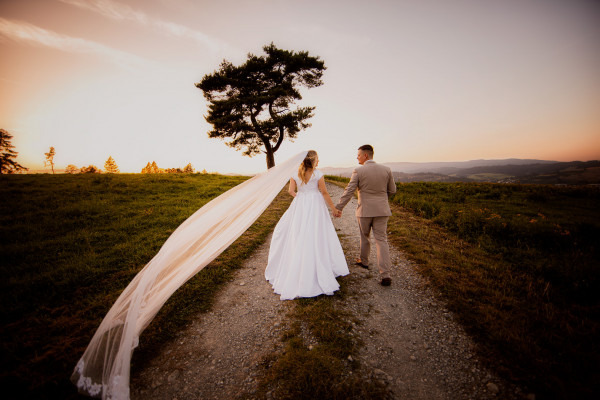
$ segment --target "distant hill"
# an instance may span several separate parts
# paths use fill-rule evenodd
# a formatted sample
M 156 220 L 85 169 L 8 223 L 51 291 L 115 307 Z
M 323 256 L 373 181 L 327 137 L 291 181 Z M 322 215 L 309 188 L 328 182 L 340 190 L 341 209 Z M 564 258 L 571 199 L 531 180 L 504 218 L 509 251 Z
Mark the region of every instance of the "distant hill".
M 455 177 L 447 175 L 432 173 L 418 173 L 412 174 L 400 172 L 392 172 L 395 181 L 398 182 L 408 183 L 409 182 L 470 182 L 475 180 L 465 177 Z
M 540 160 L 530 159 L 512 159 L 486 160 L 475 160 L 456 162 L 427 162 L 423 163 L 409 162 L 387 162 L 382 164 L 391 168 L 392 171 L 410 174 L 421 173 L 429 173 L 448 174 L 460 169 L 488 166 L 518 165 L 531 164 L 540 164 L 557 163 L 557 161 Z M 335 175 L 351 173 L 354 167 L 339 168 L 333 167 L 326 167 L 321 169 L 325 174 Z
M 52 170 L 50 169 L 28 169 L 30 170 L 16 172 L 16 174 L 52 174 Z M 60 174 L 64 173 L 65 169 L 55 169 L 55 174 Z
M 388 162 L 382 164 L 391 168 L 392 172 L 399 172 L 407 174 L 429 173 L 447 175 L 457 172 L 458 170 L 470 168 L 490 166 L 522 165 L 533 164 L 548 164 L 557 163 L 557 161 L 540 160 L 530 159 L 512 159 L 486 160 L 476 160 L 457 162 L 427 162 L 423 163 L 407 162 Z M 355 167 L 338 168 L 334 167 L 326 167 L 320 169 L 325 173 L 330 175 L 349 176 Z
M 600 161 L 581 162 L 583 161 L 562 162 L 543 160 L 521 159 L 506 159 L 502 160 L 476 160 L 461 162 L 402 163 L 382 163 L 392 169 L 395 181 L 404 182 L 469 182 L 473 181 L 484 182 L 558 184 L 600 184 Z M 332 168 L 326 167 L 321 170 L 326 174 L 346 177 L 350 177 L 354 167 L 342 168 Z
M 591 161 L 585 162 L 575 161 L 573 162 L 557 162 L 549 164 L 539 164 L 511 165 L 467 168 L 458 170 L 449 175 L 459 178 L 466 178 L 481 181 L 489 181 L 493 182 L 512 181 L 522 183 L 572 184 L 595 184 L 600 183 L 600 161 Z
M 509 158 L 511 159 L 487 160 L 482 160 L 484 159 L 459 162 L 438 162 L 416 163 L 397 162 L 383 163 L 394 171 L 408 173 L 419 173 L 424 172 L 445 174 L 447 175 L 459 169 L 482 167 L 512 165 L 544 164 L 557 163 L 555 161 L 528 159 L 521 159 Z

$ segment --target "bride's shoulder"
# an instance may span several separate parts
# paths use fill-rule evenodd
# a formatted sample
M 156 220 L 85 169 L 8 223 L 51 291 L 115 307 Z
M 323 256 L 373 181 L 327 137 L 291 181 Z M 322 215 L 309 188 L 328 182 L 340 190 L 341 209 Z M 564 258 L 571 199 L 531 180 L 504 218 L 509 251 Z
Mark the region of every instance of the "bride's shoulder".
M 315 169 L 313 172 L 313 173 L 315 177 L 315 178 L 319 179 L 324 176 L 323 171 L 322 173 L 319 169 Z

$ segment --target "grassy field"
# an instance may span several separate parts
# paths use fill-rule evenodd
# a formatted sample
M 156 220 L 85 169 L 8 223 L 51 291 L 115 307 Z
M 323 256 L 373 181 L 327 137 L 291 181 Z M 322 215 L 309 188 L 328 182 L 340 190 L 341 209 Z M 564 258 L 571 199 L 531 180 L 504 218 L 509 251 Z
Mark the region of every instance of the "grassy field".
M 542 398 L 592 398 L 599 391 L 600 275 L 600 189 L 521 185 L 414 183 L 400 185 L 393 201 L 394 214 L 389 223 L 390 240 L 415 260 L 479 344 L 481 354 L 504 375 L 524 385 Z M 85 175 L 26 175 L 0 176 L 0 295 L 2 324 L 0 328 L 2 367 L 0 379 L 5 392 L 21 393 L 20 398 L 75 398 L 75 388 L 67 379 L 101 320 L 124 287 L 157 251 L 174 229 L 201 205 L 247 178 L 195 174 L 145 175 Z M 273 390 L 275 382 L 286 382 L 277 387 L 278 395 L 315 394 L 371 393 L 376 398 L 381 388 L 371 388 L 358 381 L 341 378 L 340 373 L 358 367 L 339 363 L 360 346 L 350 339 L 345 317 L 334 305 L 344 297 L 344 290 L 334 297 L 300 300 L 291 317 L 295 322 L 285 338 L 287 351 L 280 359 L 266 360 L 267 374 L 261 384 L 264 391 Z M 133 373 L 198 312 L 207 310 L 219 285 L 229 280 L 234 270 L 266 238 L 292 198 L 281 194 L 258 221 L 220 257 L 175 293 L 141 337 L 140 347 L 134 352 Z M 302 340 L 302 331 L 319 338 L 320 347 L 309 352 Z M 311 386 L 311 370 L 321 368 L 321 379 Z M 344 383 L 333 391 L 331 382 Z
M 480 344 L 480 353 L 506 377 L 518 382 L 542 398 L 596 398 L 600 392 L 600 229 L 600 189 L 591 187 L 558 187 L 554 186 L 469 183 L 413 183 L 398 185 L 398 192 L 393 199 L 394 214 L 389 223 L 390 240 L 408 253 L 443 296 L 466 328 Z
M 73 369 L 103 317 L 120 293 L 136 274 L 156 253 L 174 229 L 197 209 L 226 190 L 242 182 L 247 178 L 194 174 L 145 175 L 132 174 L 110 175 L 83 174 L 79 175 L 22 175 L 0 176 L 0 293 L 2 325 L 0 329 L 2 368 L 0 378 L 4 393 L 15 393 L 17 398 L 75 398 L 76 389 L 68 380 Z M 247 256 L 264 240 L 287 207 L 291 199 L 289 195 L 280 195 L 258 221 L 223 254 L 175 293 L 140 338 L 140 345 L 134 353 L 132 374 L 137 364 L 152 356 L 160 346 L 196 314 L 209 309 L 213 295 Z

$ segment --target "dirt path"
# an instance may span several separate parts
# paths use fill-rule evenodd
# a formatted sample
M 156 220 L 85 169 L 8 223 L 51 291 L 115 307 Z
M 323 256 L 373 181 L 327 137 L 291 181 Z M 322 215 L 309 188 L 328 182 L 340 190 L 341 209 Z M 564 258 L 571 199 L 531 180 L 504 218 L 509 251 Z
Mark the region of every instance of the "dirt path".
M 376 265 L 375 247 L 373 245 L 369 271 L 350 264 L 351 275 L 346 306 L 361 322 L 354 328 L 364 343 L 359 360 L 371 373 L 372 377 L 386 382 L 396 399 L 463 399 L 524 398 L 517 388 L 510 386 L 481 366 L 474 351 L 474 345 L 443 305 L 436 301 L 426 281 L 417 274 L 413 266 L 399 252 L 392 248 L 392 287 L 380 287 Z M 268 354 L 282 348 L 280 333 L 286 326 L 285 314 L 294 306 L 294 301 L 280 301 L 264 278 L 270 239 L 266 241 L 238 272 L 234 280 L 221 291 L 211 312 L 200 316 L 141 371 L 135 373 L 131 383 L 131 399 L 223 399 L 246 395 L 251 398 L 256 389 L 260 361 Z M 345 208 L 343 218 L 333 219 L 349 262 L 358 256 L 358 228 L 354 215 L 355 199 Z M 328 183 L 328 189 L 334 201 L 340 197 L 343 189 Z
M 356 328 L 364 343 L 361 353 L 361 362 L 372 367 L 374 376 L 387 382 L 395 397 L 401 399 L 465 399 L 522 398 L 518 388 L 509 385 L 481 366 L 474 351 L 474 344 L 444 305 L 437 301 L 426 280 L 417 273 L 413 264 L 394 248 L 390 247 L 393 269 L 391 274 L 392 284 L 389 288 L 380 286 L 374 238 L 372 242 L 369 271 L 359 267 L 351 267 L 351 271 L 358 279 L 350 280 L 350 295 L 346 306 L 362 321 Z M 342 219 L 333 219 L 338 232 L 343 233 L 342 242 L 347 259 L 351 262 L 359 256 L 359 230 L 354 214 L 356 203 L 355 198 L 345 209 Z M 344 190 L 329 184 L 328 189 L 333 198 L 338 199 Z
M 284 318 L 293 302 L 280 301 L 278 296 L 274 295 L 270 285 L 263 276 L 267 261 L 270 239 L 270 235 L 264 244 L 248 259 L 232 281 L 219 293 L 211 312 L 199 315 L 198 319 L 179 334 L 178 338 L 165 346 L 165 350 L 140 372 L 131 383 L 131 399 L 232 399 L 243 393 L 251 394 L 255 391 L 257 382 L 256 378 L 261 360 L 267 355 L 281 347 L 280 334 L 285 327 Z

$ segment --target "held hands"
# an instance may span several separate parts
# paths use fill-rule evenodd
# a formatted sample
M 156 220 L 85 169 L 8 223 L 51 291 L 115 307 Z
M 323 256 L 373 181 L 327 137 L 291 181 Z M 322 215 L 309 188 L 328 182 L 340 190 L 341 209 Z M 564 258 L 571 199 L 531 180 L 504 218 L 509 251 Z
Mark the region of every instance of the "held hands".
M 339 209 L 334 208 L 332 212 L 334 216 L 338 218 L 342 216 L 342 211 L 338 210 Z

